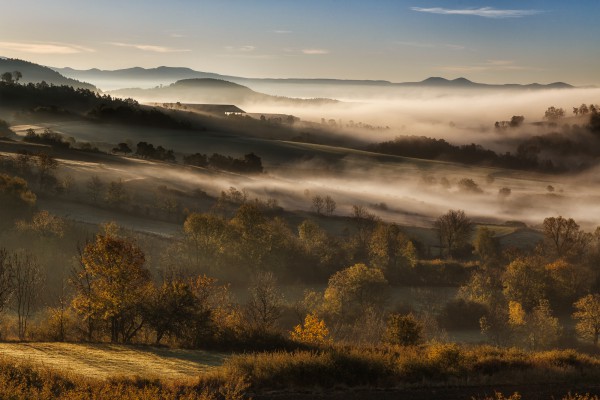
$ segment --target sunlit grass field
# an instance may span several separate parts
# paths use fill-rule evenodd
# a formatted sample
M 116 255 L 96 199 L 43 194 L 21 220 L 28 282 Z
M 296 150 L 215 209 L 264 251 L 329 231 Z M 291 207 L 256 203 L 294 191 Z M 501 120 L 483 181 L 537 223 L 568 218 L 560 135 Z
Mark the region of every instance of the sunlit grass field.
M 210 371 L 222 365 L 226 358 L 225 354 L 198 350 L 190 350 L 106 344 L 46 343 L 0 343 L 0 357 L 5 361 L 39 366 L 56 370 L 68 375 L 86 376 L 90 378 L 103 379 L 111 377 L 142 377 L 150 379 L 154 378 L 164 380 L 178 380 L 198 377 L 201 373 Z

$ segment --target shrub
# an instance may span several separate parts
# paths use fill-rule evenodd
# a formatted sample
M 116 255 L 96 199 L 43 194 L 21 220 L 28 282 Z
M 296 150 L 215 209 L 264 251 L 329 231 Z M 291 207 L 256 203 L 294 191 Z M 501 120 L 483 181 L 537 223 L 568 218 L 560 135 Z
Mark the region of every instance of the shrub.
M 384 341 L 391 344 L 405 346 L 418 345 L 423 339 L 423 325 L 411 314 L 404 315 L 396 314 L 391 314 L 388 320 L 386 330 L 384 336 Z

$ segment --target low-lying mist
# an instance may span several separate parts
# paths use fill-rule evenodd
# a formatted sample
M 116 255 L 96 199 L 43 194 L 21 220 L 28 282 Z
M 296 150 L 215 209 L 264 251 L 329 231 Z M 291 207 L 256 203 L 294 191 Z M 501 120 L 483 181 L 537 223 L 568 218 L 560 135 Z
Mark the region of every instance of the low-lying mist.
M 456 145 L 475 143 L 499 151 L 514 151 L 507 139 L 528 137 L 558 130 L 562 124 L 587 124 L 587 118 L 573 118 L 572 108 L 583 104 L 597 104 L 600 97 L 600 88 L 546 89 L 485 89 L 367 86 L 326 85 L 322 86 L 304 84 L 290 85 L 279 84 L 270 86 L 269 94 L 306 98 L 327 98 L 341 100 L 337 103 L 282 101 L 267 100 L 259 101 L 250 97 L 240 97 L 237 102 L 229 95 L 228 100 L 254 115 L 269 114 L 295 115 L 305 121 L 322 124 L 333 130 L 342 131 L 345 135 L 366 143 L 386 141 L 402 135 L 425 136 L 444 139 Z M 558 122 L 559 128 L 530 124 L 536 122 L 544 121 L 544 113 L 549 106 L 565 109 L 565 118 Z M 222 103 L 222 97 L 200 89 L 195 92 L 185 91 L 185 101 L 195 103 Z M 495 121 L 508 121 L 513 116 L 524 116 L 525 121 L 520 129 L 500 130 L 494 128 Z M 177 93 L 169 90 L 167 98 L 160 98 L 155 91 L 151 97 L 145 97 L 144 91 L 139 91 L 138 100 L 144 102 L 177 102 Z
M 526 124 L 543 120 L 545 110 L 551 106 L 564 109 L 567 117 L 573 116 L 572 109 L 582 104 L 597 104 L 600 98 L 600 88 L 582 89 L 496 90 L 462 89 L 420 89 L 408 88 L 382 91 L 381 95 L 363 96 L 359 87 L 352 97 L 336 97 L 342 103 L 320 106 L 291 107 L 274 104 L 245 104 L 245 110 L 249 112 L 265 112 L 265 108 L 274 113 L 292 114 L 306 120 L 318 122 L 323 118 L 327 121 L 331 119 L 346 127 L 350 122 L 368 124 L 374 127 L 389 127 L 389 130 L 371 130 L 347 129 L 360 138 L 371 141 L 390 140 L 399 135 L 418 135 L 445 139 L 455 144 L 468 144 L 473 142 L 487 146 L 502 149 L 502 143 L 509 135 L 535 135 L 546 132 L 547 128 L 534 127 Z M 507 132 L 494 129 L 495 121 L 509 120 L 516 115 L 525 117 L 525 124 L 522 129 Z M 581 121 L 571 121 L 565 120 L 564 123 L 581 123 Z
M 331 196 L 337 203 L 336 216 L 350 216 L 353 205 L 361 205 L 385 220 L 401 224 L 430 227 L 435 218 L 450 209 L 463 209 L 470 217 L 479 222 L 501 223 L 517 220 L 537 227 L 545 217 L 561 215 L 574 218 L 586 229 L 592 229 L 600 224 L 600 192 L 597 188 L 598 180 L 596 171 L 570 176 L 555 176 L 487 168 L 468 167 L 449 163 L 417 161 L 379 160 L 369 157 L 349 156 L 333 164 L 318 158 L 306 161 L 267 167 L 267 172 L 259 175 L 241 175 L 194 168 L 171 167 L 166 169 L 163 164 L 142 161 L 119 167 L 104 166 L 101 170 L 71 162 L 68 168 L 72 174 L 89 174 L 101 172 L 103 180 L 123 178 L 127 189 L 141 194 L 143 187 L 152 191 L 161 183 L 188 194 L 199 188 L 215 198 L 232 186 L 247 193 L 249 200 L 256 198 L 261 200 L 276 199 L 279 205 L 289 211 L 310 211 L 314 195 Z

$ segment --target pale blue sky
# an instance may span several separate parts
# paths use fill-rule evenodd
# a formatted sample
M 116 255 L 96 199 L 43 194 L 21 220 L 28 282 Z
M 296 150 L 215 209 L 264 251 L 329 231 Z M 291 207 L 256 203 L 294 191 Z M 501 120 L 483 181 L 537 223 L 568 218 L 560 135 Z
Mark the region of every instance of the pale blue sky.
M 21 0 L 4 3 L 0 19 L 0 55 L 25 59 L 58 67 L 115 69 L 135 66 L 152 67 L 163 65 L 191 67 L 198 70 L 253 77 L 322 77 L 403 81 L 421 80 L 429 76 L 460 77 L 490 83 L 513 82 L 519 83 L 565 81 L 576 84 L 600 84 L 600 23 L 600 0 L 571 1 L 416 1 L 394 0 L 366 1 L 342 0 L 213 0 L 173 0 L 169 1 L 139 0 Z

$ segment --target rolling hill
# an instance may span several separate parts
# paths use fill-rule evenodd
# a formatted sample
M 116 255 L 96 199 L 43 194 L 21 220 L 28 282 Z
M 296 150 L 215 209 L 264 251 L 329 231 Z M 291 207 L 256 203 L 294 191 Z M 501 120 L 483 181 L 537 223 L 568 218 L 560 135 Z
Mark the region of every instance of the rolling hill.
M 97 89 L 94 85 L 71 78 L 67 78 L 60 73 L 48 67 L 22 60 L 6 58 L 0 58 L 0 73 L 18 71 L 22 73 L 22 77 L 19 82 L 22 83 L 38 83 L 44 81 L 49 84 L 59 86 L 64 85 L 96 91 Z
M 313 104 L 336 103 L 336 100 L 324 99 L 299 99 L 269 95 L 257 92 L 245 86 L 221 79 L 207 78 L 182 79 L 168 86 L 162 86 L 150 89 L 142 89 L 136 88 L 115 90 L 109 93 L 121 97 L 131 97 L 143 101 L 165 101 L 222 104 L 240 104 L 272 102 L 294 104 Z

